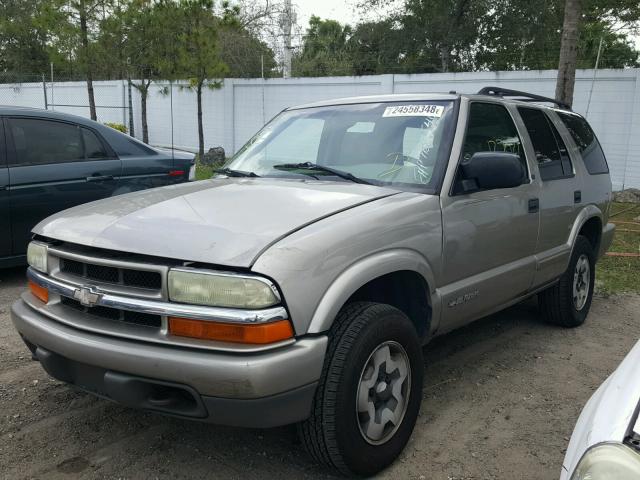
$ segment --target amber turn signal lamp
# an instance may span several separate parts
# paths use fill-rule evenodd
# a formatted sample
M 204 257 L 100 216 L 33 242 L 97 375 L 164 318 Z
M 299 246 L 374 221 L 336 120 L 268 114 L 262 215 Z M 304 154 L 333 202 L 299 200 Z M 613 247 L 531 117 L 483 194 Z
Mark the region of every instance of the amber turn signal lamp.
M 49 294 L 47 289 L 39 285 L 32 281 L 29 281 L 28 283 L 31 293 L 40 300 L 45 303 L 48 303 L 49 298 Z
M 201 339 L 250 344 L 269 344 L 294 337 L 291 324 L 287 319 L 273 322 L 257 324 L 240 324 L 222 323 L 174 317 L 169 317 L 169 333 L 173 335 Z

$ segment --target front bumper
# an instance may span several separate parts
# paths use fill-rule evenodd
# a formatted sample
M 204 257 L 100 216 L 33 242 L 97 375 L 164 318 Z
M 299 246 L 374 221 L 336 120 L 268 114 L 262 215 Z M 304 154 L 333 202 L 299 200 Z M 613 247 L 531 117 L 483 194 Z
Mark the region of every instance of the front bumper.
M 54 321 L 32 309 L 21 299 L 12 305 L 12 318 L 14 325 L 43 367 L 53 376 L 91 392 L 126 405 L 228 425 L 255 427 L 268 427 L 297 422 L 308 417 L 316 385 L 321 373 L 327 344 L 327 336 L 304 338 L 272 351 L 242 354 L 233 354 L 164 346 L 115 338 L 79 330 Z M 188 402 L 172 407 L 170 398 L 163 398 L 164 392 L 170 397 L 177 396 L 194 397 Z

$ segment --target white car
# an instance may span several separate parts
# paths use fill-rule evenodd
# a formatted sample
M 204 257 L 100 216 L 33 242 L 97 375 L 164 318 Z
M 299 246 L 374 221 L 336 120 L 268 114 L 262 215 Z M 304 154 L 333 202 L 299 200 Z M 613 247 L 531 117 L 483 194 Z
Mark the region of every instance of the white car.
M 560 480 L 640 480 L 640 421 L 639 417 L 640 401 L 640 342 L 638 342 L 615 371 L 598 389 L 588 401 L 579 418 L 571 438 L 562 467 Z

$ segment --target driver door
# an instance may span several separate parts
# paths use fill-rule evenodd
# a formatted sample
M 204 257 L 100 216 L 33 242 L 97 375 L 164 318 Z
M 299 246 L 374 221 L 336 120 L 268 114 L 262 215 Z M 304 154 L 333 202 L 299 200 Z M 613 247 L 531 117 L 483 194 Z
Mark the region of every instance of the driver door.
M 482 316 L 489 314 L 524 294 L 530 289 L 535 272 L 535 256 L 539 219 L 539 184 L 532 179 L 520 135 L 512 116 L 504 105 L 486 102 L 472 102 L 469 106 L 469 113 L 461 161 L 470 158 L 475 152 L 504 151 L 520 155 L 527 174 L 526 183 L 516 187 L 490 190 L 470 190 L 464 188 L 464 178 L 459 167 L 450 192 L 443 192 L 441 197 L 443 224 L 443 280 L 441 290 L 443 305 L 440 331 L 449 331 Z

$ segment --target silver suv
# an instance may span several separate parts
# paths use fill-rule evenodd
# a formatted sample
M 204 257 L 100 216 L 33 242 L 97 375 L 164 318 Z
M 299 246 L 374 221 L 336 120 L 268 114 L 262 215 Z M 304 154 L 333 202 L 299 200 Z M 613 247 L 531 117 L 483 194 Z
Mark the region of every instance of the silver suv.
M 476 95 L 419 94 L 350 98 L 285 109 L 245 145 L 213 179 L 125 195 L 69 209 L 38 224 L 28 251 L 29 290 L 12 307 L 13 322 L 35 357 L 52 377 L 128 406 L 226 425 L 261 427 L 298 423 L 301 440 L 314 458 L 346 474 L 371 475 L 387 466 L 398 456 L 411 435 L 422 399 L 423 363 L 421 347 L 431 339 L 538 293 L 542 314 L 551 323 L 572 328 L 585 322 L 592 298 L 596 261 L 611 244 L 614 228 L 608 221 L 612 187 L 603 151 L 586 120 L 552 99 L 491 87 Z

